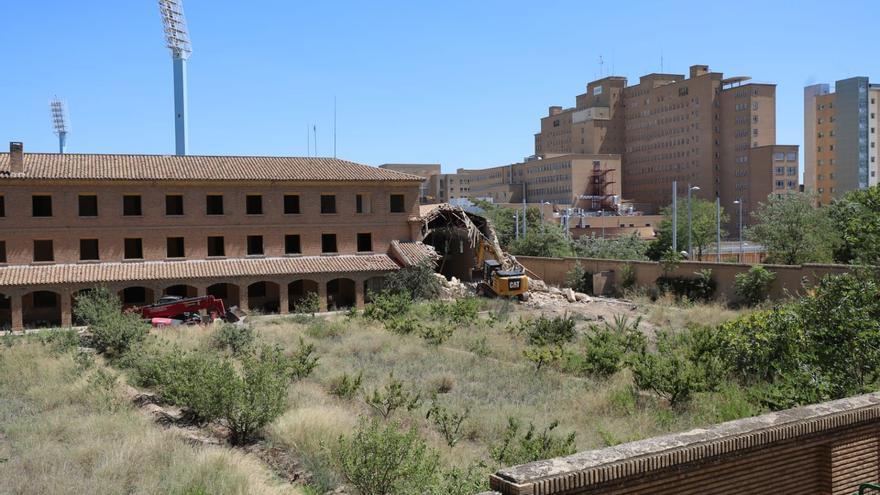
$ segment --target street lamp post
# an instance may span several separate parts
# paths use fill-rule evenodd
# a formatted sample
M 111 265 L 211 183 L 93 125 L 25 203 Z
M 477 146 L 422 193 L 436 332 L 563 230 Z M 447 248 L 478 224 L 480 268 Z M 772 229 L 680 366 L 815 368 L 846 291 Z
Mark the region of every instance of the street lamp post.
M 689 183 L 688 188 L 687 204 L 688 216 L 688 260 L 693 260 L 692 243 L 692 212 L 691 201 L 692 191 L 697 191 L 701 189 L 697 186 L 692 186 L 691 187 Z
M 672 184 L 673 188 L 672 201 L 672 250 L 674 253 L 678 253 L 677 238 L 677 228 L 678 224 L 677 211 L 677 181 L 673 181 Z
M 721 248 L 720 223 L 721 215 L 720 200 L 720 196 L 716 195 L 716 262 L 721 262 Z
M 515 239 L 518 240 L 519 238 L 519 214 L 518 210 L 514 210 L 515 228 Z
M 734 204 L 738 205 L 739 209 L 739 262 L 742 263 L 744 256 L 743 237 L 742 210 L 743 202 L 741 198 L 734 201 Z

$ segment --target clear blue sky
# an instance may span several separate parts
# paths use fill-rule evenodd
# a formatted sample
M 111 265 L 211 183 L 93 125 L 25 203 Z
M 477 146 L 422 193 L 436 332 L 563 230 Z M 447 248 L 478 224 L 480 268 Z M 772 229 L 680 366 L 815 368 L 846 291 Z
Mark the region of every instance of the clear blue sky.
M 661 50 L 666 72 L 686 73 L 690 64 L 705 64 L 728 75 L 751 75 L 756 81 L 777 83 L 777 142 L 802 145 L 802 86 L 863 74 L 880 81 L 880 1 L 601 2 L 573 1 L 330 1 L 295 2 L 288 0 L 184 0 L 194 51 L 189 64 L 191 154 L 306 155 L 306 128 L 317 125 L 319 155 L 332 155 L 333 99 L 338 101 L 338 156 L 373 165 L 388 162 L 440 162 L 448 172 L 458 167 L 480 168 L 513 162 L 533 153 L 533 135 L 549 105 L 571 106 L 588 81 L 599 75 L 598 56 L 605 58 L 605 71 L 637 81 L 639 75 L 660 70 Z M 0 35 L 4 74 L 0 81 L 0 143 L 22 139 L 27 151 L 55 151 L 47 104 L 55 93 L 69 102 L 72 125 L 68 151 L 95 153 L 173 153 L 171 59 L 164 44 L 157 4 L 152 0 L 90 0 L 85 2 L 29 0 L 4 2 Z

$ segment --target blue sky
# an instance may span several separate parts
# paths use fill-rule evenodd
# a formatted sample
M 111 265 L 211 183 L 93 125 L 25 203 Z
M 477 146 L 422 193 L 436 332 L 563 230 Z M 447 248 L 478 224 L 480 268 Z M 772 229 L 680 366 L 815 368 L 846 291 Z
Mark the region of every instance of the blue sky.
M 604 70 L 637 81 L 639 75 L 659 71 L 662 51 L 665 72 L 686 73 L 691 64 L 705 64 L 728 75 L 751 75 L 756 81 L 777 83 L 777 143 L 802 145 L 802 86 L 863 74 L 880 82 L 880 51 L 877 34 L 880 23 L 880 1 L 606 2 L 568 1 L 339 1 L 295 2 L 287 0 L 184 0 L 194 51 L 189 63 L 191 154 L 306 155 L 307 128 L 316 124 L 319 155 L 332 155 L 333 100 L 338 101 L 338 156 L 363 163 L 408 162 L 441 162 L 445 170 L 487 167 L 517 161 L 533 152 L 533 135 L 549 105 L 573 106 L 575 95 L 600 74 L 598 57 L 605 59 Z M 0 142 L 23 140 L 27 151 L 55 151 L 47 104 L 55 93 L 68 101 L 72 125 L 68 152 L 173 153 L 172 63 L 164 42 L 155 0 L 91 0 L 83 2 L 29 0 L 4 4 L 0 41 L 5 75 L 0 79 Z

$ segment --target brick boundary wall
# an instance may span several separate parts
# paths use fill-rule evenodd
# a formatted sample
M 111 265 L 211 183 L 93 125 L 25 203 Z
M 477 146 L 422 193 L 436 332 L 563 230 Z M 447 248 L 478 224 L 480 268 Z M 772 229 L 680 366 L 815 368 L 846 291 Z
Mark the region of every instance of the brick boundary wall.
M 877 482 L 880 472 L 880 392 L 834 401 L 791 409 L 610 447 L 503 469 L 490 477 L 491 489 L 503 495 L 575 495 L 602 494 L 627 495 L 647 493 L 661 495 L 806 493 L 815 494 L 848 495 L 856 491 L 860 483 Z
M 551 258 L 519 256 L 515 258 L 533 274 L 548 283 L 558 285 L 564 284 L 566 273 L 574 267 L 576 263 L 580 263 L 586 271 L 594 273 L 606 271 L 614 272 L 613 282 L 614 288 L 619 288 L 621 267 L 627 263 L 633 268 L 637 287 L 655 287 L 655 280 L 663 274 L 660 263 L 648 261 L 631 261 L 578 258 Z M 814 283 L 824 276 L 830 274 L 839 274 L 849 272 L 851 267 L 847 265 L 817 264 L 806 264 L 802 265 L 762 265 L 777 275 L 769 290 L 769 297 L 774 300 L 782 299 L 802 292 L 803 282 Z M 737 274 L 746 272 L 754 265 L 746 264 L 683 261 L 670 274 L 674 276 L 694 277 L 696 272 L 705 269 L 711 269 L 713 278 L 717 283 L 716 298 L 720 300 L 735 301 L 737 297 L 734 291 L 734 279 Z

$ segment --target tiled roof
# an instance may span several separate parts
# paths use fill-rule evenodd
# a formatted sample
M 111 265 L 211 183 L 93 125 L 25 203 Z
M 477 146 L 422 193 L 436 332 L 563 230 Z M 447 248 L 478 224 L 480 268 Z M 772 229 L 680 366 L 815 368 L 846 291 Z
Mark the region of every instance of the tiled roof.
M 0 267 L 0 286 L 19 286 L 76 283 L 101 283 L 127 281 L 167 280 L 251 276 L 290 275 L 356 272 L 385 272 L 399 269 L 399 265 L 386 254 L 371 255 L 349 255 L 207 260 L 96 263 L 90 264 L 22 265 Z
M 69 154 L 25 153 L 22 174 L 10 174 L 9 153 L 0 153 L 0 178 L 55 179 L 144 180 L 278 180 L 301 181 L 393 181 L 400 182 L 423 181 L 421 177 L 333 158 L 218 156 L 131 155 L 95 154 Z
M 392 255 L 400 261 L 405 266 L 411 266 L 425 260 L 431 260 L 435 261 L 440 258 L 434 247 L 420 242 L 400 242 L 395 240 L 391 242 Z

